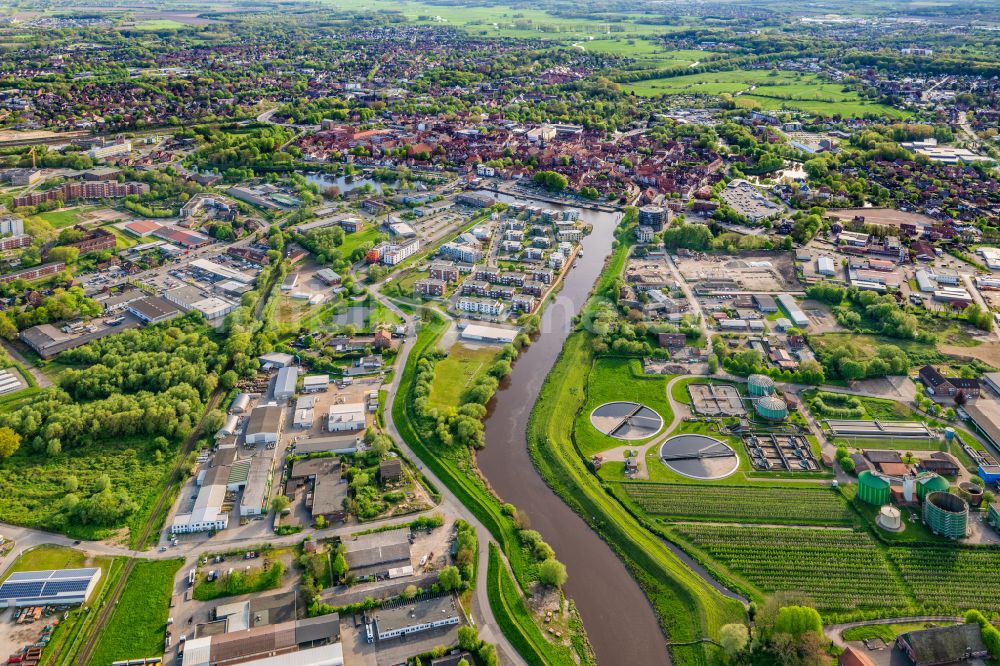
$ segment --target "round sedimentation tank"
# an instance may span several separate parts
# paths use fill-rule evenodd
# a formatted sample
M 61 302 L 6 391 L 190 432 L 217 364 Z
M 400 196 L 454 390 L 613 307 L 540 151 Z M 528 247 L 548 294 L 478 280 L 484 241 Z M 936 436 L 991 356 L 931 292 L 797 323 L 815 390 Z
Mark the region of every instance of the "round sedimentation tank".
M 756 374 L 748 376 L 748 391 L 751 396 L 766 396 L 773 395 L 775 391 L 775 385 L 773 380 L 765 375 Z
M 890 505 L 886 505 L 881 508 L 876 521 L 879 527 L 888 531 L 898 532 L 903 530 L 903 525 L 901 517 L 901 513 L 899 509 Z
M 977 508 L 981 506 L 983 499 L 983 488 L 977 484 L 970 482 L 962 482 L 959 487 L 968 497 L 968 502 L 971 507 Z
M 969 506 L 960 496 L 947 492 L 935 492 L 927 495 L 924 504 L 923 516 L 926 524 L 934 533 L 953 539 L 964 538 L 967 533 Z
M 890 496 L 890 485 L 888 481 L 866 470 L 861 472 L 858 478 L 858 493 L 857 495 L 860 500 L 872 505 L 880 506 L 888 503 Z
M 736 472 L 739 466 L 739 458 L 733 448 L 720 440 L 710 436 L 692 433 L 675 435 L 665 440 L 660 448 L 660 459 L 663 464 L 680 475 L 701 480 L 714 480 L 723 478 Z
M 756 401 L 755 406 L 756 411 L 759 416 L 765 419 L 772 420 L 782 420 L 788 417 L 788 411 L 786 403 L 781 399 L 772 395 L 762 397 Z
M 941 476 L 934 474 L 917 479 L 916 488 L 918 498 L 924 500 L 929 494 L 937 492 L 947 492 L 950 487 L 949 483 Z
M 595 408 L 591 414 L 591 423 L 599 431 L 606 435 L 623 440 L 641 440 L 655 435 L 663 426 L 663 418 L 656 412 L 647 406 L 634 402 L 621 401 L 605 403 Z

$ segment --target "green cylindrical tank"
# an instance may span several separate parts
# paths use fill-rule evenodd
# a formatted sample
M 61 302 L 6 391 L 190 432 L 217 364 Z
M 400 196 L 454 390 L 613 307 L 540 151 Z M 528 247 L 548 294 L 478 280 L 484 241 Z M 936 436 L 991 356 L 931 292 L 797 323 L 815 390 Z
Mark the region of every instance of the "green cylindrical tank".
M 931 493 L 938 492 L 947 492 L 950 487 L 949 483 L 942 477 L 936 474 L 933 474 L 917 479 L 916 484 L 917 497 L 923 500 Z
M 762 397 L 756 401 L 755 406 L 758 415 L 764 419 L 773 420 L 782 420 L 788 417 L 788 412 L 786 404 L 782 399 L 772 395 Z
M 960 496 L 947 492 L 934 492 L 927 495 L 924 502 L 923 516 L 925 522 L 934 533 L 953 539 L 965 538 L 967 532 L 969 506 Z
M 888 503 L 890 498 L 890 486 L 889 482 L 867 470 L 860 472 L 858 479 L 858 491 L 857 495 L 859 499 L 869 504 L 877 506 L 881 506 Z
M 773 380 L 766 375 L 754 374 L 748 377 L 748 391 L 751 396 L 764 396 L 773 395 L 775 391 L 775 385 Z

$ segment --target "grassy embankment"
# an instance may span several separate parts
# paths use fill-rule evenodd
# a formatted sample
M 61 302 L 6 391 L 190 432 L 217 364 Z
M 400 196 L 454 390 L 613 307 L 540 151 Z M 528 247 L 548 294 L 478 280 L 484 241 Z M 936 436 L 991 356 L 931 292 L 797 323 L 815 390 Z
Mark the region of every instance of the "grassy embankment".
M 148 657 L 161 654 L 169 612 L 169 601 L 173 591 L 173 583 L 177 572 L 183 563 L 182 559 L 139 561 L 131 572 L 117 607 L 99 640 L 93 656 L 90 661 L 91 666 L 101 666 L 117 660 Z
M 745 613 L 740 603 L 723 596 L 690 569 L 657 537 L 611 496 L 584 463 L 579 449 L 571 436 L 576 420 L 588 397 L 585 387 L 594 361 L 589 332 L 577 331 L 570 336 L 542 389 L 528 427 L 528 445 L 536 465 L 550 486 L 600 534 L 618 554 L 647 594 L 671 643 L 677 644 L 717 637 L 719 628 L 726 623 L 744 621 Z M 709 664 L 718 656 L 717 649 L 709 643 L 671 646 L 676 664 Z M 619 274 L 627 256 L 628 245 L 622 245 L 614 253 L 597 287 L 597 296 L 605 295 L 611 288 L 613 278 Z
M 447 322 L 442 316 L 430 310 L 425 310 L 428 316 L 409 355 L 401 377 L 397 398 L 393 404 L 393 419 L 401 435 L 415 453 L 478 519 L 500 544 L 520 585 L 525 588 L 530 581 L 529 568 L 532 564 L 522 546 L 513 519 L 504 513 L 502 504 L 486 487 L 481 478 L 470 469 L 468 452 L 445 448 L 420 433 L 415 425 L 419 421 L 409 395 L 412 387 L 418 359 L 434 346 L 447 329 Z M 499 586 L 491 599 L 491 607 L 497 618 L 510 617 L 509 622 L 499 619 L 505 636 L 520 650 L 525 649 L 524 640 L 530 644 L 530 651 L 520 653 L 532 663 L 570 666 L 577 663 L 567 649 L 548 642 L 534 624 L 525 625 L 531 618 L 522 614 L 510 615 L 509 609 L 523 608 L 523 603 L 515 587 Z

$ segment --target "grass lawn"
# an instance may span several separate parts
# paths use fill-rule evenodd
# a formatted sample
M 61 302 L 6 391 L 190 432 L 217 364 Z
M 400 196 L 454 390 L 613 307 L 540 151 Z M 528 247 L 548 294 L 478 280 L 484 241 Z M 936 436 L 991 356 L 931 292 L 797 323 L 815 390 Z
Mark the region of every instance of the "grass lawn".
M 902 340 L 880 336 L 851 333 L 828 333 L 810 336 L 810 345 L 816 350 L 828 347 L 848 346 L 875 357 L 878 345 L 889 345 L 897 347 L 906 353 L 910 358 L 912 367 L 917 368 L 924 364 L 931 363 L 941 363 L 947 361 L 951 358 L 937 350 L 936 345 L 907 340 Z
M 95 539 L 112 537 L 117 530 L 107 528 L 66 524 L 59 503 L 66 494 L 66 478 L 75 475 L 79 484 L 78 496 L 87 496 L 99 476 L 107 473 L 114 489 L 125 489 L 140 507 L 126 520 L 127 536 L 137 537 L 163 486 L 169 480 L 172 458 L 156 459 L 151 438 L 136 437 L 128 439 L 112 439 L 90 447 L 66 451 L 54 457 L 32 453 L 27 442 L 10 458 L 0 462 L 0 521 L 31 527 L 63 532 L 77 538 Z
M 739 105 L 767 109 L 795 108 L 823 115 L 838 113 L 845 116 L 861 116 L 869 113 L 905 118 L 907 113 L 882 104 L 868 102 L 860 97 L 857 92 L 813 74 L 786 71 L 752 70 L 731 70 L 646 80 L 623 85 L 623 89 L 641 96 L 675 95 L 680 94 L 735 95 Z
M 366 226 L 360 231 L 344 235 L 344 243 L 338 248 L 345 258 L 350 258 L 354 250 L 366 243 L 374 243 L 383 235 L 375 226 Z
M 431 404 L 439 408 L 454 408 L 458 406 L 463 392 L 477 377 L 487 369 L 499 352 L 499 348 L 487 347 L 472 348 L 457 342 L 449 351 L 448 356 L 437 363 L 432 388 L 429 399 Z
M 116 250 L 120 251 L 131 248 L 139 243 L 139 240 L 126 234 L 111 224 L 102 226 L 102 229 L 113 234 L 116 238 Z
M 22 553 L 0 580 L 5 580 L 10 574 L 15 572 L 71 568 L 81 568 L 91 566 L 99 566 L 106 571 L 112 558 L 92 558 L 82 551 L 67 547 L 54 545 L 41 545 Z
M 592 410 L 605 403 L 615 401 L 633 401 L 649 407 L 662 417 L 664 428 L 668 426 L 674 417 L 666 396 L 667 375 L 645 375 L 642 371 L 639 359 L 602 358 L 594 362 L 586 382 L 586 400 L 576 420 L 574 433 L 582 454 L 586 456 L 623 445 L 638 446 L 652 438 L 640 440 L 621 440 L 604 434 L 595 428 L 590 420 Z M 657 435 L 662 434 L 662 428 Z
M 182 559 L 138 561 L 128 578 L 116 609 L 99 640 L 90 662 L 94 666 L 102 666 L 117 660 L 147 657 L 160 654 L 162 650 L 174 580 L 177 572 L 183 563 Z
M 263 563 L 252 565 L 249 571 L 236 569 L 231 575 L 221 571 L 217 580 L 209 582 L 206 577 L 202 577 L 195 587 L 193 595 L 196 600 L 207 601 L 223 597 L 254 593 L 274 589 L 280 587 L 285 569 L 283 562 L 276 558 L 280 551 L 273 551 L 264 556 L 272 559 L 268 568 L 264 570 Z
M 66 208 L 40 213 L 31 218 L 40 220 L 52 228 L 58 230 L 77 224 L 82 216 L 95 208 L 91 206 L 79 207 Z
M 180 22 L 168 19 L 148 19 L 136 23 L 134 29 L 147 31 L 170 30 L 177 30 L 186 28 L 190 26 Z

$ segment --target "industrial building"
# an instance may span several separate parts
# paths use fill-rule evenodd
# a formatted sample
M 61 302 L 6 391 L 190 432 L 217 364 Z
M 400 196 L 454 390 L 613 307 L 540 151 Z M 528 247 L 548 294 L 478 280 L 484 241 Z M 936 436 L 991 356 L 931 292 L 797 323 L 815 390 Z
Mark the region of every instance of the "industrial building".
M 340 285 L 342 280 L 340 275 L 331 269 L 327 268 L 323 268 L 316 272 L 315 277 L 323 282 L 328 286 L 335 286 Z
M 809 320 L 805 313 L 800 308 L 794 298 L 789 294 L 780 294 L 777 299 L 780 305 L 784 308 L 792 322 L 798 327 L 805 327 L 809 325 Z
M 324 437 L 314 437 L 298 441 L 294 446 L 295 455 L 305 455 L 321 453 L 331 453 L 339 455 L 346 455 L 356 453 L 360 442 L 360 437 L 356 434 Z
M 43 358 L 48 359 L 55 355 L 62 350 L 73 340 L 73 336 L 61 331 L 51 324 L 41 324 L 26 329 L 20 332 L 18 337 L 39 354 Z
M 277 405 L 257 406 L 251 413 L 247 427 L 245 437 L 247 444 L 267 444 L 276 443 L 282 425 L 285 409 Z
M 329 389 L 330 378 L 328 374 L 320 374 L 316 375 L 306 375 L 303 379 L 303 393 L 325 392 Z
M 79 568 L 73 569 L 14 572 L 0 585 L 0 608 L 35 606 L 66 606 L 83 604 L 93 593 L 102 574 L 101 568 Z
M 243 630 L 230 631 L 192 638 L 185 642 L 181 666 L 214 666 L 228 664 L 240 664 L 244 666 L 344 666 L 343 647 L 338 641 L 340 618 L 336 613 L 319 617 L 253 627 Z
M 286 366 L 279 369 L 275 380 L 274 395 L 275 400 L 282 401 L 290 400 L 296 392 L 299 371 L 298 367 L 292 366 Z
M 191 513 L 178 513 L 174 518 L 171 528 L 171 532 L 176 534 L 223 530 L 228 527 L 228 513 L 222 510 L 226 499 L 227 487 L 226 483 L 229 476 L 229 466 L 217 466 L 208 470 L 202 480 Z
M 151 325 L 163 322 L 173 318 L 180 314 L 180 310 L 165 299 L 157 296 L 150 296 L 128 303 L 127 310 L 146 324 Z
M 400 529 L 358 536 L 355 540 L 345 541 L 345 556 L 350 573 L 360 578 L 378 575 L 390 575 L 390 571 L 410 568 L 412 574 L 409 529 Z
M 251 400 L 249 395 L 245 393 L 238 393 L 234 398 L 229 410 L 230 413 L 235 414 L 240 414 L 245 413 L 250 405 Z
M 272 448 L 268 451 L 252 457 L 247 472 L 246 480 L 240 500 L 239 511 L 241 517 L 264 516 L 268 510 L 268 492 L 272 477 L 272 470 L 276 448 Z
M 449 594 L 448 596 L 406 602 L 390 603 L 371 613 L 366 619 L 366 633 L 368 642 L 380 641 L 421 632 L 432 629 L 460 624 L 460 618 L 454 598 Z
M 280 368 L 294 364 L 294 358 L 291 354 L 280 352 L 270 352 L 260 356 L 259 360 L 265 369 L 269 367 Z
M 293 427 L 300 429 L 307 429 L 312 427 L 315 422 L 315 414 L 314 410 L 315 400 L 315 396 L 303 395 L 296 400 L 293 419 Z
M 917 666 L 928 666 L 955 663 L 973 663 L 972 660 L 985 658 L 989 654 L 982 637 L 982 630 L 978 624 L 969 623 L 943 627 L 937 627 L 900 634 L 896 640 L 896 646 Z
M 328 430 L 331 432 L 345 432 L 362 430 L 366 427 L 365 408 L 364 403 L 347 403 L 347 404 L 330 405 L 328 416 Z
M 498 327 L 475 324 L 469 324 L 460 332 L 460 338 L 471 341 L 497 343 L 512 343 L 519 332 L 515 329 L 509 329 Z

